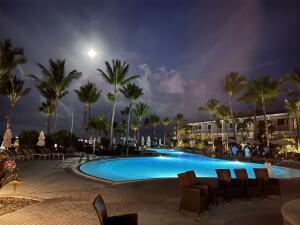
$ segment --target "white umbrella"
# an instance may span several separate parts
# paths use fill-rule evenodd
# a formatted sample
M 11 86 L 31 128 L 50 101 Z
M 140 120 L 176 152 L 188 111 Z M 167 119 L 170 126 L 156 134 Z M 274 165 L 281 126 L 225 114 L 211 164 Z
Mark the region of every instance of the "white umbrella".
M 162 145 L 161 138 L 159 138 L 159 146 L 161 146 Z
M 41 147 L 45 146 L 45 136 L 43 131 L 41 131 L 38 138 L 37 146 Z
M 5 132 L 3 137 L 3 141 L 1 147 L 1 148 L 5 149 L 9 149 L 7 148 L 11 147 L 12 132 L 11 131 L 8 125 L 7 128 Z
M 147 144 L 146 142 L 147 147 L 151 147 L 151 140 L 149 135 L 147 138 Z
M 141 138 L 141 146 L 144 146 L 145 144 L 145 140 L 143 135 Z

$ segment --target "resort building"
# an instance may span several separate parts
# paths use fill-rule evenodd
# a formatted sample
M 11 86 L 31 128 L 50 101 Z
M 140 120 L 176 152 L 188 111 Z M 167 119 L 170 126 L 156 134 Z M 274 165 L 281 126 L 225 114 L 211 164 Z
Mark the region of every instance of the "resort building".
M 219 121 L 203 121 L 188 123 L 189 128 L 185 130 L 181 130 L 180 135 L 180 140 L 187 139 L 196 139 L 201 137 L 210 136 L 211 132 L 213 133 L 214 139 L 220 139 L 224 140 L 229 139 L 234 137 L 234 133 L 232 121 L 217 120 Z M 274 114 L 268 114 L 267 117 L 270 125 L 269 128 L 270 135 L 275 136 L 282 133 L 295 134 L 297 126 L 295 118 L 291 118 L 287 113 L 276 113 Z M 254 132 L 253 115 L 248 117 L 244 117 L 238 118 L 236 124 L 235 128 L 238 141 L 250 138 L 253 138 Z M 261 115 L 256 116 L 257 124 L 257 128 L 264 127 L 264 117 L 265 116 Z

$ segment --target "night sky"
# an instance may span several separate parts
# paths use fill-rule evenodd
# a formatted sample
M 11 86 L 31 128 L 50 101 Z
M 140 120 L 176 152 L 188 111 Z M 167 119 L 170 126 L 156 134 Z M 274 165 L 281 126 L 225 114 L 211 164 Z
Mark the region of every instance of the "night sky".
M 183 113 L 188 122 L 207 118 L 207 116 L 198 112 L 197 108 L 213 97 L 218 99 L 223 103 L 228 103 L 224 93 L 220 88 L 219 81 L 227 72 L 234 71 L 242 73 L 249 79 L 268 74 L 278 78 L 300 65 L 300 0 L 264 0 L 228 0 L 224 1 L 176 0 L 128 0 L 124 1 L 78 0 L 0 0 L 0 39 L 10 38 L 15 46 L 23 47 L 28 60 L 26 64 L 20 66 L 14 72 L 27 81 L 27 86 L 32 86 L 32 92 L 16 105 L 12 123 L 14 135 L 22 129 L 45 129 L 46 118 L 37 109 L 42 100 L 30 81 L 24 74 L 40 74 L 37 62 L 47 66 L 49 58 L 66 58 L 68 69 L 76 69 L 84 73 L 82 78 L 71 85 L 69 94 L 63 100 L 59 107 L 59 128 L 70 128 L 71 115 L 74 111 L 75 122 L 74 128 L 77 133 L 81 133 L 83 117 L 83 107 L 73 90 L 88 80 L 93 81 L 103 92 L 99 102 L 93 106 L 93 115 L 108 112 L 108 105 L 105 94 L 112 89 L 102 79 L 96 69 L 103 68 L 104 61 L 119 58 L 125 60 L 131 65 L 130 74 L 139 74 L 143 77 L 137 82 L 144 90 L 144 96 L 141 100 L 148 103 L 151 108 L 151 113 L 172 118 L 178 113 Z M 0 128 L 3 129 L 7 110 L 5 97 L 1 97 L 0 120 Z M 119 111 L 126 103 L 123 97 L 119 102 L 117 108 L 117 118 L 120 118 Z M 98 53 L 94 59 L 88 58 L 87 51 L 92 48 Z M 280 102 L 268 111 L 283 110 Z M 240 103 L 234 103 L 235 110 L 247 107 Z

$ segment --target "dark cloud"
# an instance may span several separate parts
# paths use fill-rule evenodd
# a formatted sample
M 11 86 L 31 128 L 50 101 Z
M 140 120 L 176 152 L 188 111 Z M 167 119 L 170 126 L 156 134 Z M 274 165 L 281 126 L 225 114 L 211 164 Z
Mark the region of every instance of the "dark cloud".
M 219 86 L 219 81 L 228 71 L 237 71 L 244 74 L 250 79 L 267 73 L 277 78 L 299 65 L 300 51 L 299 35 L 300 5 L 299 1 L 262 0 L 229 0 L 225 2 L 215 1 L 178 0 L 172 1 L 145 0 L 113 1 L 87 0 L 60 1 L 56 0 L 0 0 L 0 39 L 10 37 L 16 46 L 24 47 L 29 62 L 14 71 L 28 81 L 27 85 L 33 87 L 33 91 L 18 104 L 14 113 L 14 128 L 16 132 L 24 128 L 42 129 L 46 120 L 37 110 L 42 100 L 34 88 L 32 83 L 24 74 L 40 74 L 36 62 L 46 64 L 49 58 L 66 58 L 68 69 L 77 69 L 83 72 L 82 78 L 72 84 L 69 95 L 65 97 L 59 108 L 59 127 L 69 129 L 71 114 L 74 113 L 75 121 L 75 130 L 80 133 L 83 116 L 83 108 L 73 91 L 88 80 L 94 81 L 103 92 L 101 99 L 93 108 L 94 114 L 106 113 L 109 108 L 104 96 L 112 88 L 101 79 L 96 69 L 104 66 L 104 61 L 119 58 L 126 60 L 131 65 L 130 74 L 141 74 L 142 78 L 137 82 L 143 87 L 145 94 L 142 100 L 151 105 L 151 113 L 172 117 L 177 113 L 183 113 L 188 120 L 195 120 L 207 118 L 197 111 L 198 106 L 203 105 L 209 98 L 216 97 L 226 104 L 226 97 Z M 1 96 L 0 127 L 4 126 L 4 118 L 7 113 L 6 105 L 7 101 Z M 87 57 L 87 53 L 92 47 L 98 54 L 94 59 Z M 117 108 L 118 112 L 126 103 L 122 96 Z M 245 107 L 236 104 L 235 107 Z

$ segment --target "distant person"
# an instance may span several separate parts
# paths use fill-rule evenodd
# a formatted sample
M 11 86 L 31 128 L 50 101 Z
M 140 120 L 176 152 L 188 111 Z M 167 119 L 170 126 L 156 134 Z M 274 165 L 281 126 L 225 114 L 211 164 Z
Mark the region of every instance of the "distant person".
M 232 155 L 235 159 L 237 156 L 238 150 L 239 150 L 237 146 L 235 145 L 233 145 L 231 149 Z
M 269 177 L 273 177 L 272 166 L 272 164 L 267 160 L 266 160 L 264 165 L 268 172 Z
M 246 158 L 250 158 L 251 156 L 251 151 L 249 147 L 247 145 L 244 149 L 244 154 Z

